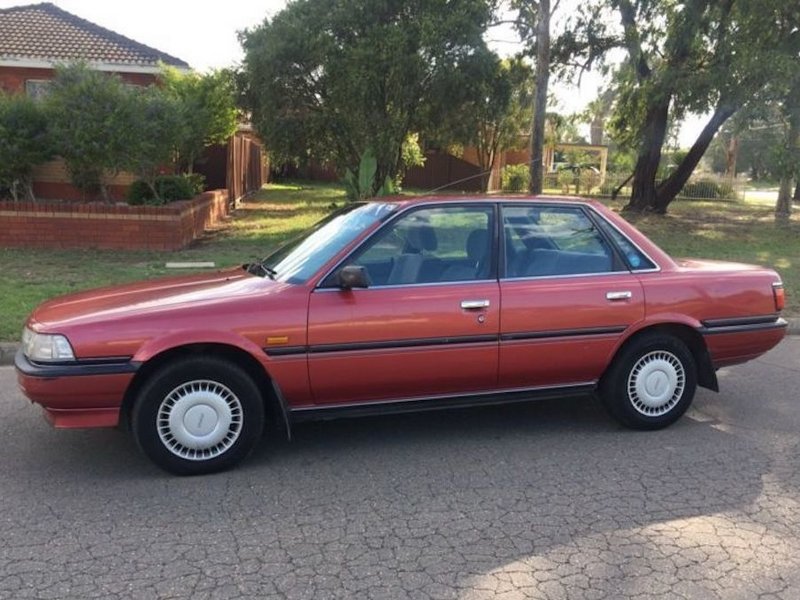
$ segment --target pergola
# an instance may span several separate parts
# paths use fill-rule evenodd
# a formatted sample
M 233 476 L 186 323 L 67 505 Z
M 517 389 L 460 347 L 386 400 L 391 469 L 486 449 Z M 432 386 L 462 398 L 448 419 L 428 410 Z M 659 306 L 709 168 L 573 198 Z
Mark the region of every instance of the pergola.
M 555 155 L 556 151 L 580 151 L 595 155 L 599 161 L 600 181 L 600 185 L 604 182 L 606 177 L 609 146 L 603 145 L 597 145 L 578 143 L 558 143 L 546 146 L 544 150 L 544 158 L 543 165 L 545 173 L 555 172 Z

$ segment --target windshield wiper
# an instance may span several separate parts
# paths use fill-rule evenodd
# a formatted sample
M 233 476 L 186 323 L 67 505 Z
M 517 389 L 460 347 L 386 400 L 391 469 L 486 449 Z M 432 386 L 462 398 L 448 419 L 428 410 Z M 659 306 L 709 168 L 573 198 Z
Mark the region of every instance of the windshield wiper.
M 273 280 L 277 277 L 277 273 L 275 270 L 261 262 L 256 262 L 243 265 L 243 266 L 248 273 L 253 274 L 259 276 L 266 276 Z

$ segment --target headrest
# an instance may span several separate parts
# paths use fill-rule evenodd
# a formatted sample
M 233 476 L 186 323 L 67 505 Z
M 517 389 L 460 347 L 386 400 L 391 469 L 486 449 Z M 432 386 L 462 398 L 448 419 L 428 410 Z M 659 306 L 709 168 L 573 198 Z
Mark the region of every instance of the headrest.
M 424 250 L 429 251 L 436 250 L 438 245 L 435 231 L 431 225 L 420 223 L 415 223 L 408 229 L 406 237 L 406 246 L 403 252 L 410 253 L 418 253 Z
M 489 236 L 488 230 L 474 230 L 469 235 L 467 239 L 466 249 L 468 258 L 472 261 L 479 262 L 486 256 L 488 248 Z

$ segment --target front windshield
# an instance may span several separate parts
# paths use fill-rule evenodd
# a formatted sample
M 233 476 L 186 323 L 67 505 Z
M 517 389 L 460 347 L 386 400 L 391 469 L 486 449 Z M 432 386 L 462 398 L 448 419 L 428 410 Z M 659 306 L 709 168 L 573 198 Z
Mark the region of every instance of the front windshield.
M 291 283 L 304 283 L 329 260 L 368 228 L 385 218 L 397 208 L 396 204 L 386 203 L 359 203 L 348 205 L 325 218 L 301 235 L 278 249 L 263 260 L 262 266 L 274 279 Z

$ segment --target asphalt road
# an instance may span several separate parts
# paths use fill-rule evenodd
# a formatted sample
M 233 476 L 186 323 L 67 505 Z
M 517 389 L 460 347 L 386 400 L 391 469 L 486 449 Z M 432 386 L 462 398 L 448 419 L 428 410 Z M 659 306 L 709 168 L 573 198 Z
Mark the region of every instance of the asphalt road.
M 486 598 L 799 598 L 800 590 L 800 339 L 794 336 L 759 361 L 720 372 L 721 394 L 700 391 L 690 414 L 668 430 L 651 433 L 630 432 L 616 427 L 590 399 L 303 425 L 296 428 L 293 443 L 269 439 L 238 471 L 201 478 L 173 478 L 150 466 L 127 435 L 114 431 L 52 431 L 17 391 L 11 368 L 0 368 L 0 428 L 3 444 L 0 478 L 0 598 L 34 598 Z

